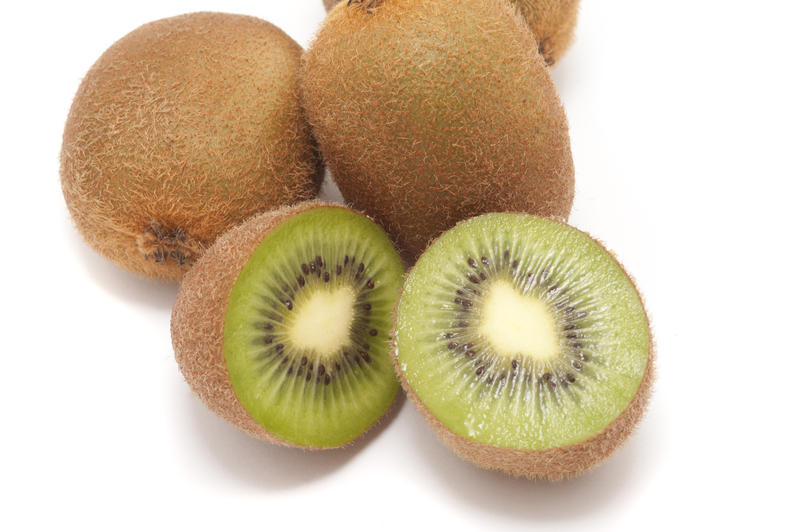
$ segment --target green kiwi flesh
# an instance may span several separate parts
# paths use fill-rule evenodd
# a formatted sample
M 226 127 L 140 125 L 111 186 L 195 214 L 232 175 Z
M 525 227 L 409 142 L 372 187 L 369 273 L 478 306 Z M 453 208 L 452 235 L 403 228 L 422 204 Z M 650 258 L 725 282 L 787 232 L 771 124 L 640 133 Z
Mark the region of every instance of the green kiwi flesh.
M 388 354 L 388 334 L 391 327 L 391 313 L 400 289 L 403 267 L 398 255 L 381 229 L 364 217 L 345 209 L 319 208 L 296 215 L 273 230 L 252 255 L 233 286 L 225 316 L 224 353 L 233 388 L 248 413 L 268 431 L 278 437 L 304 446 L 334 447 L 352 440 L 377 421 L 388 409 L 399 389 Z
M 637 289 L 617 261 L 591 237 L 562 223 L 523 214 L 482 215 L 459 224 L 430 245 L 409 274 L 398 305 L 396 323 L 396 364 L 404 386 L 446 443 L 452 443 L 461 456 L 481 466 L 532 477 L 559 478 L 574 475 L 597 464 L 629 434 L 645 407 L 651 379 L 651 338 L 648 320 Z M 537 460 L 536 452 L 549 457 Z

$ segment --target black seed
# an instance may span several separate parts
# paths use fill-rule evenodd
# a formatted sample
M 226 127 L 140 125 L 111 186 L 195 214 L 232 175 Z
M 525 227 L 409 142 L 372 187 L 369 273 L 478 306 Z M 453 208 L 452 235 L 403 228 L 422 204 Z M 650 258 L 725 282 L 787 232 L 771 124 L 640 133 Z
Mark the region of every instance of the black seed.
M 587 316 L 587 312 L 579 312 L 581 313 L 577 313 L 574 317 L 576 319 L 581 319 L 586 317 Z
M 267 344 L 271 344 L 273 341 L 274 337 L 270 336 L 264 338 L 264 343 Z
M 298 276 L 297 279 L 299 286 L 301 286 L 301 287 L 305 285 L 305 278 L 301 275 L 302 276 Z
M 271 330 L 273 329 L 273 325 L 268 323 L 264 327 L 265 330 Z
M 309 382 L 312 376 L 312 374 L 309 370 L 306 374 L 306 378 L 304 379 Z
M 322 268 L 324 264 L 324 262 L 321 256 L 317 255 L 315 260 L 318 267 Z
M 331 377 L 330 376 L 326 374 L 324 377 L 324 381 L 325 385 L 329 385 L 331 381 Z
M 566 380 L 570 383 L 574 383 L 576 379 L 575 377 L 572 373 L 568 373 L 566 376 Z
M 365 362 L 369 363 L 371 360 L 371 358 L 369 354 L 363 351 L 359 353 L 361 357 Z
M 457 324 L 458 327 L 465 328 L 469 326 L 468 322 L 462 321 Z
M 476 354 L 474 351 L 467 351 L 466 355 L 467 357 L 467 358 L 471 359 L 475 358 Z
M 349 259 L 348 255 L 345 255 L 344 258 L 344 264 L 347 265 L 349 261 Z
M 583 365 L 578 361 L 572 361 L 572 365 L 575 369 L 580 371 L 582 369 Z
M 474 267 L 476 266 L 476 261 L 470 257 L 467 261 L 469 265 L 469 266 Z
M 505 250 L 503 256 L 506 261 L 509 259 L 510 254 L 509 250 Z
M 517 369 L 519 364 L 520 363 L 516 360 L 512 360 L 511 365 L 513 369 Z
M 564 309 L 565 314 L 566 313 L 571 313 L 576 309 L 572 306 L 569 306 Z
M 325 373 L 325 366 L 322 364 L 321 363 L 318 367 L 318 373 L 321 375 Z
M 530 279 L 533 275 L 532 271 L 531 273 L 530 271 L 527 275 L 527 279 Z
M 458 347 L 458 343 L 454 342 L 450 342 L 447 347 L 452 350 L 456 349 Z
M 444 336 L 444 338 L 449 339 L 454 337 L 454 334 L 452 333 L 445 333 Z
M 369 335 L 374 337 L 375 336 L 379 333 L 378 332 L 376 329 L 372 329 L 369 331 Z
M 314 262 L 310 262 L 308 266 L 310 272 L 315 272 L 317 271 L 317 267 L 315 263 Z
M 287 375 L 291 376 L 292 375 L 294 374 L 294 368 L 291 364 L 287 370 Z
M 364 262 L 360 263 L 359 263 L 357 272 L 358 271 L 360 273 L 364 271 L 365 267 L 363 263 Z
M 336 372 L 339 372 L 341 370 L 341 366 L 340 363 L 336 362 L 334 366 Z
M 481 261 L 483 264 L 488 266 L 489 265 L 489 261 L 487 257 L 483 256 L 485 257 L 481 257 Z
M 463 302 L 463 300 L 462 299 L 457 297 L 457 298 L 454 299 L 454 302 L 457 304 L 462 304 Z
M 571 339 L 577 339 L 578 337 L 578 335 L 574 333 L 571 333 L 566 335 L 566 338 Z
M 467 351 L 472 349 L 473 345 L 472 343 L 468 343 L 463 345 L 463 350 Z
M 548 383 L 552 389 L 555 389 L 557 386 L 557 382 L 552 380 L 550 381 L 548 381 Z
M 275 347 L 276 351 L 281 352 L 283 350 L 284 346 L 285 345 L 278 343 Z
M 480 278 L 481 280 L 485 280 L 487 279 L 486 275 L 482 272 L 480 274 Z
M 552 286 L 549 290 L 548 288 L 548 293 L 553 293 L 557 291 L 558 291 L 559 287 L 556 285 L 554 286 Z
M 337 265 L 336 268 L 336 273 L 337 275 L 341 275 L 342 271 L 342 265 Z
M 370 303 L 367 303 L 363 305 L 363 309 L 366 311 L 368 311 L 372 308 Z
M 308 265 L 304 263 L 304 264 L 301 265 L 301 269 L 304 274 L 307 275 L 309 274 L 309 269 Z
M 481 366 L 476 370 L 476 374 L 479 375 L 480 375 L 484 372 L 485 368 L 486 367 Z
M 469 308 L 473 306 L 473 302 L 469 300 L 463 300 L 462 302 L 463 306 Z
M 549 381 L 552 377 L 553 376 L 549 373 L 544 373 L 541 378 L 545 381 Z
M 373 289 L 375 285 L 372 279 L 371 279 L 367 282 L 367 286 L 369 289 Z
M 470 275 L 466 278 L 471 282 L 477 284 L 480 282 L 478 278 L 477 277 L 473 275 Z
M 493 383 L 494 379 L 494 377 L 490 376 L 486 378 L 486 384 L 492 385 L 491 384 Z
M 514 260 L 511 265 L 511 268 L 514 269 L 519 265 L 519 261 L 518 260 Z
M 329 272 L 325 271 L 323 275 L 323 279 L 325 282 L 329 282 L 330 280 L 330 276 Z
M 291 300 L 287 300 L 286 302 L 285 300 L 285 305 L 289 311 L 293 309 L 293 304 Z
M 464 295 L 464 292 L 460 289 L 456 291 L 456 294 L 462 296 Z
M 568 324 L 562 329 L 565 331 L 573 330 L 575 329 L 579 327 L 575 324 Z
M 303 366 L 308 363 L 308 358 L 305 356 L 303 356 L 300 362 L 300 365 Z

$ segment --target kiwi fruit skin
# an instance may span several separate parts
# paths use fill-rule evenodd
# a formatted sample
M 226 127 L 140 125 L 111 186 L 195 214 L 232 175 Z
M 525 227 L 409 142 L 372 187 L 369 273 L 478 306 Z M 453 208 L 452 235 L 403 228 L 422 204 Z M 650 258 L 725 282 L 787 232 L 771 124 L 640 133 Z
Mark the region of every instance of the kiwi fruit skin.
M 235 393 L 228 370 L 223 344 L 226 312 L 229 298 L 239 274 L 254 252 L 271 231 L 294 216 L 311 209 L 322 207 L 347 209 L 341 206 L 314 200 L 257 215 L 220 236 L 185 277 L 180 287 L 172 313 L 171 324 L 172 340 L 176 361 L 188 384 L 210 410 L 252 436 L 271 443 L 308 450 L 331 449 L 339 446 L 320 447 L 300 444 L 283 439 L 269 432 L 248 413 Z
M 651 332 L 647 364 L 639 387 L 628 405 L 616 419 L 595 435 L 580 442 L 549 449 L 535 450 L 510 448 L 486 444 L 457 434 L 443 423 L 432 413 L 410 385 L 401 366 L 398 353 L 397 328 L 392 331 L 393 343 L 392 358 L 398 378 L 405 393 L 442 443 L 462 459 L 484 469 L 502 472 L 517 477 L 523 477 L 534 480 L 560 481 L 578 476 L 594 468 L 604 461 L 628 439 L 644 415 L 651 397 L 655 375 L 655 346 Z M 633 280 L 614 254 L 590 235 L 583 233 L 603 249 L 625 275 L 641 298 L 641 294 Z M 413 266 L 406 275 L 403 291 L 413 270 Z M 395 309 L 395 319 L 396 325 L 400 303 L 399 299 Z M 571 226 L 558 220 L 552 220 L 576 230 Z M 436 244 L 438 238 L 430 243 L 429 249 Z M 645 313 L 650 332 L 649 316 Z M 465 219 L 456 226 L 470 221 Z
M 268 22 L 253 17 L 203 12 L 163 19 L 143 25 L 113 44 L 90 69 L 76 93 L 64 130 L 60 164 L 62 191 L 74 222 L 87 243 L 105 257 L 131 272 L 155 279 L 180 280 L 199 255 L 221 233 L 255 213 L 315 197 L 322 181 L 323 164 L 300 106 L 297 81 L 302 48 L 286 34 Z
M 548 65 L 553 65 L 563 56 L 573 39 L 578 13 L 579 0 L 510 0 L 519 10 L 529 25 L 535 36 L 538 43 L 538 50 Z M 342 0 L 323 0 L 324 8 L 329 11 Z
M 487 212 L 512 210 L 567 219 L 574 197 L 574 171 L 566 117 L 542 56 L 529 51 L 538 47 L 521 14 L 506 0 L 387 0 L 344 4 L 331 11 L 304 57 L 301 77 L 302 99 L 312 128 L 343 197 L 356 208 L 374 217 L 397 243 L 404 258 L 413 263 L 431 239 L 461 220 Z

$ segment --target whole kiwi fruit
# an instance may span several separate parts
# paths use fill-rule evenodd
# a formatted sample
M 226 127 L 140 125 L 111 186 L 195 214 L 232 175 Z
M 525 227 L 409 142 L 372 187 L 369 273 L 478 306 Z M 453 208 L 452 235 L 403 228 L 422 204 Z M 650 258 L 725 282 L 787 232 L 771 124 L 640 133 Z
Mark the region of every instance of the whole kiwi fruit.
M 289 36 L 268 22 L 252 17 L 219 13 L 193 13 L 144 24 L 112 45 L 88 71 L 76 94 L 64 129 L 60 171 L 63 194 L 72 217 L 81 235 L 95 250 L 125 269 L 152 278 L 179 280 L 208 245 L 221 233 L 255 213 L 316 196 L 322 180 L 322 162 L 299 102 L 297 79 L 302 49 Z
M 386 414 L 399 390 L 389 351 L 389 334 L 404 272 L 401 259 L 382 229 L 363 215 L 342 207 L 312 201 L 260 214 L 223 234 L 203 255 L 182 282 L 173 311 L 171 327 L 176 359 L 189 385 L 211 410 L 253 436 L 270 442 L 309 449 L 322 449 L 340 447 L 360 436 Z
M 571 43 L 577 21 L 579 0 L 510 0 L 520 11 L 529 25 L 535 36 L 538 44 L 538 49 L 548 65 L 553 65 L 561 58 Z M 342 0 L 322 0 L 326 10 L 330 10 Z M 461 0 L 451 0 L 456 2 Z
M 641 418 L 652 390 L 654 356 L 649 321 L 637 289 L 618 261 L 590 236 L 562 223 L 525 214 L 486 214 L 460 223 L 437 239 L 419 259 L 407 277 L 398 305 L 394 336 L 396 368 L 405 390 L 443 442 L 461 457 L 481 467 L 526 477 L 556 480 L 580 474 L 600 463 L 624 442 Z
M 574 193 L 574 172 L 566 117 L 542 56 L 529 51 L 537 45 L 521 14 L 506 0 L 374 0 L 370 2 L 348 2 L 331 11 L 303 59 L 301 82 L 303 103 L 323 155 L 345 200 L 381 223 L 398 245 L 402 255 L 411 262 L 423 251 L 430 240 L 462 219 L 487 212 L 513 210 L 566 219 L 570 211 Z

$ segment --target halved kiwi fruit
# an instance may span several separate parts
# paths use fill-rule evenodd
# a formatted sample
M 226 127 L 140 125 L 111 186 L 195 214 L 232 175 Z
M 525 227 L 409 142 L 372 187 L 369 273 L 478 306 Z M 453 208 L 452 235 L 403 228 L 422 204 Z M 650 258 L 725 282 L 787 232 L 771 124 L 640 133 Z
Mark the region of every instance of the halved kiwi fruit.
M 629 435 L 644 411 L 652 383 L 653 359 L 649 322 L 637 289 L 619 263 L 596 240 L 565 224 L 529 215 L 508 213 L 482 215 L 457 225 L 432 244 L 409 273 L 397 308 L 395 361 L 404 388 L 442 440 L 460 456 L 480 466 L 532 478 L 560 479 L 578 474 L 601 462 Z
M 334 448 L 348 443 L 377 422 L 388 410 L 399 390 L 389 353 L 389 331 L 404 272 L 400 258 L 383 230 L 364 216 L 345 208 L 310 202 L 257 216 L 221 236 L 187 275 L 182 283 L 172 317 L 172 335 L 176 359 L 190 386 L 213 411 L 249 433 L 264 440 L 309 449 Z
M 129 33 L 106 50 L 85 76 L 75 96 L 64 131 L 60 173 L 64 198 L 79 232 L 96 251 L 127 270 L 152 278 L 178 280 L 218 235 L 256 213 L 316 197 L 324 168 L 308 125 L 303 117 L 296 84 L 302 49 L 292 38 L 270 23 L 253 17 L 220 13 L 194 13 L 151 22 Z

